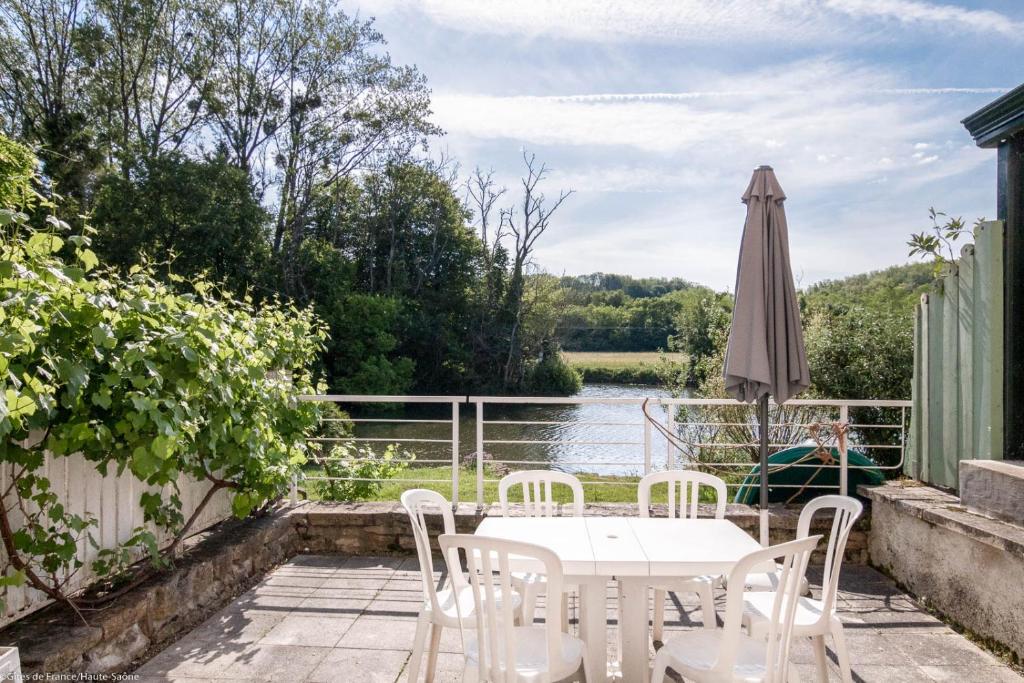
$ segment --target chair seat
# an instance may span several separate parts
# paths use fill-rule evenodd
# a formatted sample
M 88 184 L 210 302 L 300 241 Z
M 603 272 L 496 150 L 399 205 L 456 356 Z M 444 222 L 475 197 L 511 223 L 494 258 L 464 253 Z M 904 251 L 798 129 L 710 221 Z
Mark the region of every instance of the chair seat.
M 455 628 L 459 627 L 459 616 L 460 612 L 466 628 L 476 628 L 476 615 L 472 589 L 467 585 L 456 591 L 450 587 L 436 592 L 441 613 L 432 615 L 438 622 L 445 626 Z M 518 593 L 512 592 L 512 607 L 514 611 L 518 610 L 522 603 L 522 598 Z M 504 604 L 500 592 L 497 597 L 499 606 Z
M 795 610 L 793 632 L 794 636 L 809 636 L 829 634 L 833 620 L 839 621 L 834 613 L 830 615 L 823 615 L 824 607 L 820 600 L 805 597 L 801 597 Z M 771 592 L 753 592 L 744 594 L 744 610 L 742 623 L 752 637 L 762 637 L 767 633 L 776 594 Z
M 515 640 L 516 659 L 515 666 L 521 680 L 539 679 L 545 673 L 552 680 L 560 680 L 568 677 L 577 672 L 581 665 L 584 651 L 583 640 L 561 632 L 561 657 L 548 671 L 546 630 L 545 626 L 523 626 L 513 628 Z M 466 641 L 465 655 L 468 667 L 477 668 L 479 663 L 479 644 L 476 636 L 469 636 Z M 499 638 L 499 647 L 503 657 L 505 642 L 504 638 Z
M 752 573 L 747 576 L 745 582 L 745 591 L 754 592 L 764 592 L 777 591 L 781 573 L 781 567 L 777 565 L 776 572 Z M 801 577 L 800 590 L 800 595 L 810 595 L 810 585 L 806 577 Z
M 741 633 L 737 646 L 737 655 L 732 675 L 721 678 L 710 677 L 721 649 L 721 641 L 724 633 L 723 629 L 689 631 L 671 639 L 659 651 L 659 657 L 665 651 L 670 660 L 669 666 L 687 680 L 753 683 L 760 683 L 766 678 L 767 644 L 761 639 L 755 639 Z M 651 683 L 662 683 L 660 680 Z

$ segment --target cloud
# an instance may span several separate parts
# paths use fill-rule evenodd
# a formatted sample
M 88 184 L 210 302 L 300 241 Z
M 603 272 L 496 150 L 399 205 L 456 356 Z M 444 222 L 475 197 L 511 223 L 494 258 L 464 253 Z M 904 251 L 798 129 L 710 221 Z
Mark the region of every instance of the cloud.
M 710 86 L 717 77 L 739 86 L 735 89 L 708 88 L 685 93 L 640 93 L 534 97 L 436 93 L 433 101 L 437 122 L 455 138 L 482 140 L 503 140 L 600 157 L 603 169 L 576 167 L 573 186 L 597 190 L 666 191 L 721 181 L 725 168 L 746 169 L 769 160 L 802 187 L 831 187 L 913 175 L 921 165 L 936 165 L 940 174 L 951 150 L 932 148 L 936 141 L 963 134 L 950 111 L 950 97 L 989 90 L 985 88 L 934 89 L 904 97 L 892 97 L 891 92 L 913 91 L 897 87 L 896 78 L 887 71 L 829 61 L 810 61 L 780 65 L 742 76 L 707 76 Z M 956 152 L 956 162 L 946 167 L 952 176 L 988 157 L 974 149 Z M 627 165 L 621 161 L 639 155 L 640 160 Z M 720 95 L 692 97 L 695 92 Z
M 959 33 L 966 31 L 988 34 L 993 33 L 1019 40 L 1024 32 L 1024 22 L 1015 21 L 1004 15 L 995 11 L 970 9 L 944 4 L 936 4 L 914 0 L 828 0 L 827 5 L 830 9 L 858 18 L 894 20 L 905 25 L 923 25 L 949 29 Z
M 996 34 L 1012 40 L 1020 40 L 1024 24 L 994 11 L 969 9 L 914 0 L 698 0 L 633 0 L 369 0 L 363 4 L 364 12 L 404 10 L 419 12 L 434 23 L 469 33 L 531 37 L 546 36 L 590 42 L 642 42 L 658 44 L 710 43 L 722 40 L 773 42 L 784 40 L 789 44 L 852 43 L 868 40 L 894 40 L 886 28 L 894 22 L 909 28 L 923 27 L 952 33 Z M 859 30 L 849 31 L 851 22 L 860 23 Z

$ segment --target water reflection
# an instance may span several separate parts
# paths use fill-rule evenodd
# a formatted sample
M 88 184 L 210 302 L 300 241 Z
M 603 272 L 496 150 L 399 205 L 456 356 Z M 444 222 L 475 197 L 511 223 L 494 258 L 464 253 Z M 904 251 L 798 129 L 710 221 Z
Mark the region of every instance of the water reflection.
M 496 461 L 533 462 L 563 471 L 626 475 L 642 474 L 644 468 L 643 415 L 639 405 L 587 403 L 575 405 L 511 405 L 489 404 L 484 406 L 485 440 L 484 451 Z M 450 440 L 451 424 L 363 422 L 356 424 L 356 436 L 368 438 L 413 438 Z M 577 396 L 587 398 L 668 397 L 668 392 L 656 387 L 628 385 L 594 384 L 585 386 Z M 450 419 L 451 405 L 411 405 L 400 411 L 365 411 L 358 417 L 381 419 Z M 459 452 L 462 458 L 472 457 L 476 449 L 475 405 L 463 403 L 460 407 Z M 449 443 L 401 443 L 402 448 L 416 454 L 418 461 L 443 460 L 450 462 L 452 451 Z M 653 469 L 663 468 L 667 453 L 667 442 L 656 430 L 652 430 L 651 445 Z M 664 421 L 664 408 L 655 405 L 650 411 Z

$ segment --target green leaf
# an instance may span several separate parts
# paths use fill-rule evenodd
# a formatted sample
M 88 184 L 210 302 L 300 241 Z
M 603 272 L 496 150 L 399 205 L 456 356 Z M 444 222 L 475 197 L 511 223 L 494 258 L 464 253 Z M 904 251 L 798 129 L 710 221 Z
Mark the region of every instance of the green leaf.
M 64 243 L 62 239 L 49 233 L 36 233 L 28 240 L 27 247 L 30 252 L 37 255 L 44 255 L 58 252 L 63 247 Z
M 86 272 L 90 271 L 99 265 L 99 259 L 91 249 L 85 248 L 77 251 L 77 255 L 83 266 Z
M 13 389 L 6 389 L 4 396 L 9 416 L 13 418 L 24 416 L 32 416 L 36 411 L 37 407 L 36 403 L 32 398 L 23 395 Z

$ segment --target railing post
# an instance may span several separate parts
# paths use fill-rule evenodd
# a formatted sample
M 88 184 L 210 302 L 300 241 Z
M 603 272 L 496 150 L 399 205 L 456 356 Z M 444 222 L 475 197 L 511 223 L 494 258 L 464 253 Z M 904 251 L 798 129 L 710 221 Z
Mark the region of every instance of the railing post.
M 667 412 L 666 423 L 668 434 L 675 435 L 675 406 L 670 404 L 664 406 Z M 672 470 L 674 463 L 673 452 L 675 448 L 673 441 L 666 437 L 666 470 Z
M 298 496 L 298 488 L 297 484 L 298 480 L 298 474 L 292 474 L 290 488 L 290 499 L 292 504 L 297 504 L 299 499 Z
M 484 423 L 483 404 L 479 399 L 476 403 L 476 417 L 475 421 L 476 431 L 476 495 L 478 508 L 482 508 L 484 504 L 484 463 L 483 459 L 484 437 Z
M 644 474 L 645 476 L 651 472 L 652 456 L 652 434 L 650 421 L 644 413 L 644 431 L 643 435 L 644 457 Z
M 840 458 L 840 495 L 848 496 L 848 453 L 847 430 L 849 419 L 849 408 L 847 404 L 843 404 L 840 408 L 840 422 L 842 426 L 842 430 L 840 433 L 838 447 Z
M 452 401 L 452 408 L 452 490 L 451 499 L 453 510 L 457 507 L 459 500 L 459 472 L 460 468 L 459 441 L 460 416 L 459 411 L 459 402 Z

